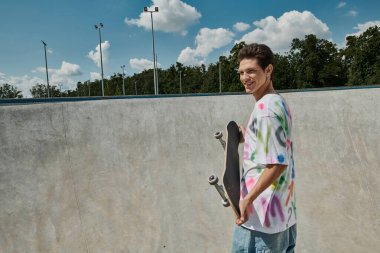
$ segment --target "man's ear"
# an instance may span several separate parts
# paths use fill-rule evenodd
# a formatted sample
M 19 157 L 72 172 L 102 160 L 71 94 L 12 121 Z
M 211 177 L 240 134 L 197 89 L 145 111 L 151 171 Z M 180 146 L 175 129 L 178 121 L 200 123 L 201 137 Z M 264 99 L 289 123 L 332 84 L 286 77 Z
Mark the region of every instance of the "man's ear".
M 266 67 L 265 73 L 268 77 L 272 74 L 273 70 L 273 66 L 274 65 L 270 64 Z

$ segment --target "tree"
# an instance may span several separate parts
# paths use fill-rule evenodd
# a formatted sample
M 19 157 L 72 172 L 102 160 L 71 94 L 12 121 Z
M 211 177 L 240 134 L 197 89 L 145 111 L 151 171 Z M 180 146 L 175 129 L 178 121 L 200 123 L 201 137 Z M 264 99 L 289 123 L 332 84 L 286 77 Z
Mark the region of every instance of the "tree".
M 240 78 L 238 72 L 238 56 L 239 52 L 246 44 L 245 42 L 242 42 L 235 44 L 233 48 L 230 51 L 230 55 L 228 58 L 228 64 L 226 64 L 227 68 L 225 68 L 228 74 L 224 75 L 226 80 L 226 88 L 222 90 L 224 91 L 233 92 L 240 92 L 244 91 L 244 89 L 240 82 Z
M 37 84 L 31 88 L 30 91 L 31 93 L 33 98 L 43 98 L 48 97 L 47 88 L 47 86 L 43 84 Z M 57 86 L 50 86 L 50 90 L 49 93 L 50 97 L 60 97 L 61 95 L 60 91 L 57 88 Z
M 205 72 L 205 77 L 202 83 L 201 92 L 206 93 L 214 93 L 219 92 L 219 74 L 218 65 L 216 64 L 211 63 L 208 67 L 206 74 Z
M 380 31 L 377 26 L 369 29 L 360 36 L 351 36 L 347 38 L 347 47 L 343 50 L 338 50 L 335 44 L 327 40 L 318 38 L 314 35 L 306 35 L 304 39 L 293 39 L 290 52 L 283 54 L 274 54 L 274 67 L 273 82 L 276 89 L 289 89 L 336 86 L 346 85 L 348 80 L 350 84 L 371 84 L 380 83 Z M 221 70 L 222 80 L 222 92 L 243 92 L 244 89 L 239 80 L 238 67 L 238 53 L 245 46 L 245 42 L 241 42 L 234 45 L 229 56 L 220 56 L 217 62 L 207 65 L 186 66 L 181 63 L 177 62 L 166 69 L 157 68 L 159 85 L 159 94 L 180 94 L 180 76 L 182 93 L 219 93 L 219 69 Z M 125 78 L 125 89 L 126 95 L 154 95 L 153 69 L 149 69 Z M 78 83 L 76 89 L 64 92 L 61 96 L 101 96 L 101 83 L 98 79 L 92 82 Z M 105 96 L 121 95 L 123 90 L 122 85 L 122 74 L 116 73 L 108 79 L 104 79 Z M 46 97 L 46 87 L 40 85 L 31 90 L 35 97 Z
M 161 94 L 173 94 L 178 93 L 180 92 L 179 79 L 179 72 L 174 65 L 171 65 L 167 70 L 157 69 L 158 71 L 158 78 L 159 82 L 158 86 L 160 95 Z
M 346 38 L 347 42 L 346 48 L 342 52 L 343 57 L 348 70 L 348 84 L 353 85 L 380 84 L 380 29 L 378 26 L 374 26 L 367 29 L 365 32 L 358 36 L 349 36 Z
M 22 98 L 23 96 L 19 90 L 14 86 L 7 83 L 4 83 L 0 88 L 0 98 Z
M 345 74 L 343 64 L 339 53 L 335 44 L 324 39 L 318 39 L 315 35 L 312 34 L 306 35 L 304 41 L 297 38 L 292 41 L 290 53 L 290 60 L 294 75 L 295 75 L 295 84 L 297 88 L 323 87 L 344 85 L 347 78 Z
M 292 67 L 290 57 L 289 55 L 285 55 L 275 54 L 274 57 L 274 71 L 272 76 L 273 82 L 274 87 L 279 90 L 284 89 L 292 89 L 296 88 L 295 79 L 295 75 L 294 70 Z

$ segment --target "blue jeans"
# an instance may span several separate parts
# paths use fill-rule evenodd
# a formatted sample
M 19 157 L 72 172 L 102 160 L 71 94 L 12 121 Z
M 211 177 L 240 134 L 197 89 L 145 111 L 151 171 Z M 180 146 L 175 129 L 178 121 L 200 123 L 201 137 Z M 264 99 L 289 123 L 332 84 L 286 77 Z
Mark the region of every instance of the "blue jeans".
M 272 234 L 268 234 L 256 231 L 249 230 L 243 227 L 239 226 L 236 227 L 233 238 L 232 253 L 239 253 L 237 252 L 246 253 L 290 253 L 294 252 L 296 241 L 296 225 L 294 225 L 283 232 Z

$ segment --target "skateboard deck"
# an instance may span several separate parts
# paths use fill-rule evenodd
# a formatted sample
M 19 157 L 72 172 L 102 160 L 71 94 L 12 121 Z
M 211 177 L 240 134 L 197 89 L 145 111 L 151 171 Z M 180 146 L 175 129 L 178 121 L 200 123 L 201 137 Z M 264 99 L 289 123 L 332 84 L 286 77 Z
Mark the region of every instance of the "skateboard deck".
M 223 184 L 230 203 L 237 217 L 240 217 L 240 211 L 239 207 L 240 197 L 240 169 L 239 154 L 238 149 L 240 138 L 239 128 L 235 121 L 230 121 L 227 126 L 227 130 L 225 154 L 225 166 L 223 176 Z
M 214 185 L 217 190 L 222 198 L 222 202 L 224 206 L 231 206 L 237 218 L 241 217 L 240 216 L 239 202 L 240 200 L 240 166 L 239 153 L 238 148 L 240 140 L 240 134 L 238 125 L 233 121 L 228 123 L 226 130 L 226 142 L 222 138 L 223 134 L 220 132 L 215 133 L 215 138 L 220 141 L 224 149 L 224 167 L 222 176 L 222 180 L 223 186 L 218 184 L 218 177 L 215 175 L 211 175 L 209 178 L 209 184 Z

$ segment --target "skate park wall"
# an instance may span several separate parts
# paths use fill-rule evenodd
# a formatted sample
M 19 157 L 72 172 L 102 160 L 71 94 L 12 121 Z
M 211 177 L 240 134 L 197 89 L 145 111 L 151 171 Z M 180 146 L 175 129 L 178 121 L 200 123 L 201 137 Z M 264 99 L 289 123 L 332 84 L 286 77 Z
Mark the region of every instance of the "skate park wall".
M 225 125 L 231 120 L 246 124 L 255 102 L 251 95 L 226 95 L 222 96 L 193 96 L 85 101 L 27 104 L 7 104 L 0 107 L 0 253 L 31 252 L 230 252 L 234 221 L 233 210 L 222 206 L 220 197 L 214 188 L 209 185 L 208 176 L 213 173 L 221 177 L 224 156 L 221 144 L 213 138 L 216 131 L 224 131 Z M 379 175 L 380 133 L 380 88 L 358 89 L 281 93 L 287 99 L 293 114 L 293 130 L 295 154 L 297 214 L 297 252 L 378 252 L 380 245 L 380 179 Z

